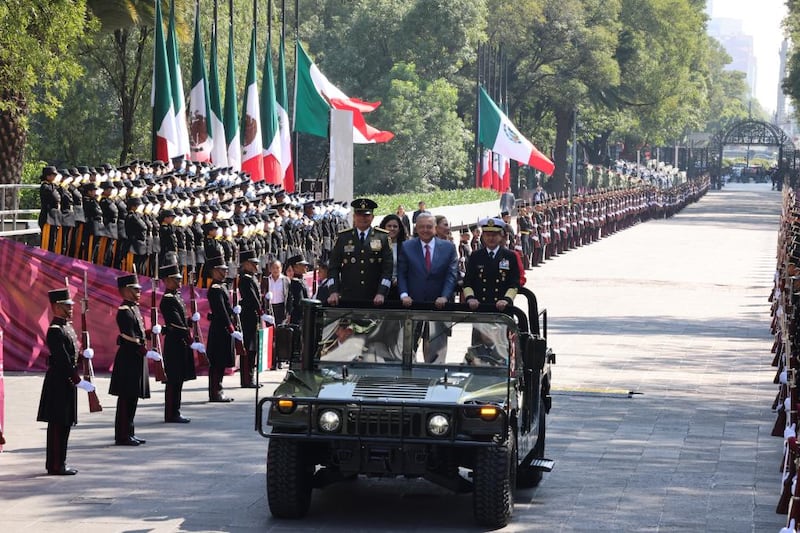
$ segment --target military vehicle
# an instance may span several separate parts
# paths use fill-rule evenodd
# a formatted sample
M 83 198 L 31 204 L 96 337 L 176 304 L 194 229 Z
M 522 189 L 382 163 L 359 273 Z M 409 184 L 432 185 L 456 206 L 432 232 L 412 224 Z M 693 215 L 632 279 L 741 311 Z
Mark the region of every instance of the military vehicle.
M 539 312 L 534 293 L 522 288 L 516 302 L 527 299 L 527 312 L 512 306 L 502 313 L 492 306 L 482 306 L 474 313 L 461 304 L 451 304 L 441 311 L 428 306 L 373 308 L 349 306 L 324 307 L 318 302 L 306 299 L 301 341 L 292 350 L 296 356 L 273 395 L 257 401 L 256 426 L 261 435 L 270 439 L 267 455 L 266 488 L 270 512 L 277 518 L 302 518 L 310 507 L 312 489 L 360 476 L 422 478 L 457 492 L 472 492 L 474 517 L 481 526 L 502 527 L 511 519 L 515 487 L 535 487 L 554 462 L 545 458 L 546 416 L 551 406 L 551 367 L 556 358 L 546 341 L 547 311 Z

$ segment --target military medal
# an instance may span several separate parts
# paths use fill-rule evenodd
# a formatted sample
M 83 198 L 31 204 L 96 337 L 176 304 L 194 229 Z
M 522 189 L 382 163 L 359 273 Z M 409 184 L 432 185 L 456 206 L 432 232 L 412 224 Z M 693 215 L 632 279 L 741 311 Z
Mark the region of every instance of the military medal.
M 376 240 L 370 240 L 370 247 L 372 251 L 380 251 L 382 247 L 382 244 L 380 240 L 374 239 Z
M 509 261 L 506 259 L 504 259 L 500 261 L 499 265 L 499 269 L 502 270 L 509 270 L 510 268 Z

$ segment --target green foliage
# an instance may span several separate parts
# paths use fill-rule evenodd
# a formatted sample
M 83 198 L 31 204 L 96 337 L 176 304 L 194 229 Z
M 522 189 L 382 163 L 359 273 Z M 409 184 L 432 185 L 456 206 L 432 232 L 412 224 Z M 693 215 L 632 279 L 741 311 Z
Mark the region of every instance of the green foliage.
M 462 189 L 460 190 L 443 190 L 433 191 L 423 194 L 408 193 L 389 195 L 373 195 L 369 197 L 379 205 L 374 214 L 379 216 L 394 213 L 399 205 L 403 205 L 408 214 L 416 210 L 419 202 L 424 201 L 428 209 L 444 206 L 467 205 L 498 200 L 498 193 L 494 191 L 485 189 Z M 469 213 L 464 212 L 464 221 L 470 221 L 474 218 Z M 451 224 L 460 224 L 460 220 L 450 220 Z

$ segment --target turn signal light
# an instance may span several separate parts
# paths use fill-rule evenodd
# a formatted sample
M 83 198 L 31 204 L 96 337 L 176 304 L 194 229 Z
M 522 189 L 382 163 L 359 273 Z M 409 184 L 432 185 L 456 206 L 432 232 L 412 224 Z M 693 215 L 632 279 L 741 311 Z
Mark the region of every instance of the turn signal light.
M 278 411 L 284 414 L 290 413 L 294 410 L 295 406 L 294 400 L 290 399 L 279 399 L 277 402 L 277 407 Z
M 491 406 L 484 406 L 480 408 L 480 419 L 487 421 L 491 421 L 497 418 L 499 411 L 497 407 Z

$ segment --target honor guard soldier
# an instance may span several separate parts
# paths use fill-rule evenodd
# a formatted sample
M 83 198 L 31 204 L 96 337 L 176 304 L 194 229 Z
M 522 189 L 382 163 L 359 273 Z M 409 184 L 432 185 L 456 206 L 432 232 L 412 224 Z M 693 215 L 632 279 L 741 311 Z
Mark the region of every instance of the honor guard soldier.
M 301 324 L 303 312 L 301 304 L 301 300 L 309 298 L 308 290 L 304 278 L 310 264 L 305 260 L 303 256 L 298 254 L 290 258 L 287 262 L 287 266 L 292 267 L 294 275 L 291 279 L 289 287 L 289 295 L 286 301 L 286 313 L 291 324 Z
M 387 232 L 383 229 L 371 227 L 374 216 L 373 211 L 378 205 L 370 199 L 362 198 L 352 201 L 354 216 L 354 227 L 340 232 L 331 253 L 329 276 L 333 281 L 330 289 L 331 293 L 328 299 L 329 305 L 338 305 L 340 299 L 351 301 L 372 301 L 374 305 L 382 305 L 391 285 L 393 269 L 393 255 Z
M 222 381 L 226 369 L 235 365 L 234 341 L 243 342 L 243 334 L 235 329 L 233 319 L 234 310 L 231 306 L 230 294 L 224 282 L 227 273 L 228 267 L 223 256 L 216 256 L 206 258 L 205 269 L 211 277 L 211 283 L 207 295 L 210 311 L 209 318 L 210 322 L 207 340 L 207 354 L 209 361 L 209 379 L 208 390 L 210 402 L 230 402 L 234 399 L 226 396 L 222 392 Z
M 502 220 L 494 218 L 481 220 L 480 224 L 482 231 L 482 248 L 472 253 L 468 259 L 463 291 L 466 302 L 472 310 L 477 309 L 479 304 L 493 304 L 500 312 L 512 304 L 519 288 L 520 272 L 517 257 L 514 252 L 501 246 L 504 235 L 506 225 Z
M 116 321 L 119 330 L 118 345 L 111 377 L 109 393 L 117 397 L 117 404 L 115 420 L 115 444 L 126 446 L 137 446 L 145 443 L 145 439 L 140 439 L 135 436 L 134 418 L 136 413 L 139 398 L 146 399 L 150 397 L 149 378 L 146 360 L 161 361 L 161 355 L 152 349 L 148 350 L 145 344 L 145 326 L 139 307 L 141 288 L 136 273 L 117 277 L 117 286 L 123 301 L 117 310 Z M 161 333 L 154 325 L 154 334 Z
M 59 252 L 56 247 L 57 230 L 60 224 L 60 207 L 61 197 L 56 179 L 58 175 L 57 169 L 53 166 L 47 166 L 43 168 L 39 192 L 40 200 L 40 211 L 38 219 L 38 224 L 41 230 L 41 248 L 48 251 Z
M 68 289 L 55 289 L 48 292 L 53 318 L 47 331 L 46 342 L 49 350 L 48 367 L 43 384 L 37 417 L 38 421 L 47 422 L 46 465 L 47 473 L 51 475 L 75 475 L 78 471 L 66 466 L 67 445 L 71 426 L 77 424 L 77 387 L 92 393 L 96 389 L 91 383 L 80 378 L 77 366 L 79 343 L 77 335 L 72 325 L 73 301 L 70 297 Z M 90 350 L 84 350 L 84 357 L 91 358 L 93 354 Z
M 100 184 L 102 191 L 99 203 L 102 214 L 102 225 L 98 227 L 99 242 L 96 263 L 100 265 L 112 266 L 118 239 L 118 218 L 119 216 L 118 207 L 112 196 L 116 192 L 115 188 L 111 182 L 106 181 Z
M 170 265 L 174 263 L 178 263 L 178 236 L 174 222 L 177 215 L 173 209 L 167 208 L 159 212 L 158 218 L 159 222 L 159 241 L 160 247 L 158 265 Z
M 238 289 L 241 296 L 240 301 L 241 311 L 240 316 L 245 353 L 240 359 L 240 384 L 242 388 L 254 388 L 258 387 L 255 380 L 257 364 L 259 330 L 261 325 L 261 321 L 274 322 L 273 318 L 265 314 L 260 288 L 260 284 L 257 278 L 259 260 L 253 250 L 245 250 L 240 252 L 239 259 L 241 270 L 239 277 Z
M 183 275 L 177 264 L 171 264 L 159 268 L 159 277 L 165 282 L 165 289 L 159 307 L 164 324 L 163 331 L 165 335 L 163 348 L 164 367 L 167 378 L 165 385 L 165 404 L 164 419 L 165 423 L 189 423 L 190 419 L 183 417 L 180 412 L 183 382 L 196 379 L 193 349 L 204 354 L 205 348 L 201 342 L 194 342 L 191 323 L 187 317 L 185 304 L 180 293 Z M 200 319 L 199 314 L 190 319 Z
M 146 272 L 146 267 L 148 260 L 148 227 L 140 211 L 143 204 L 141 198 L 133 196 L 127 199 L 127 213 L 125 217 L 125 229 L 127 240 L 127 257 L 122 269 L 130 272 L 142 273 Z
M 221 227 L 213 220 L 202 225 L 202 229 L 204 237 L 202 243 L 203 257 L 207 260 L 211 258 L 224 256 L 224 251 L 217 236 Z M 207 288 L 207 280 L 212 278 L 212 272 L 205 267 L 202 272 L 198 272 L 198 283 L 201 288 Z

